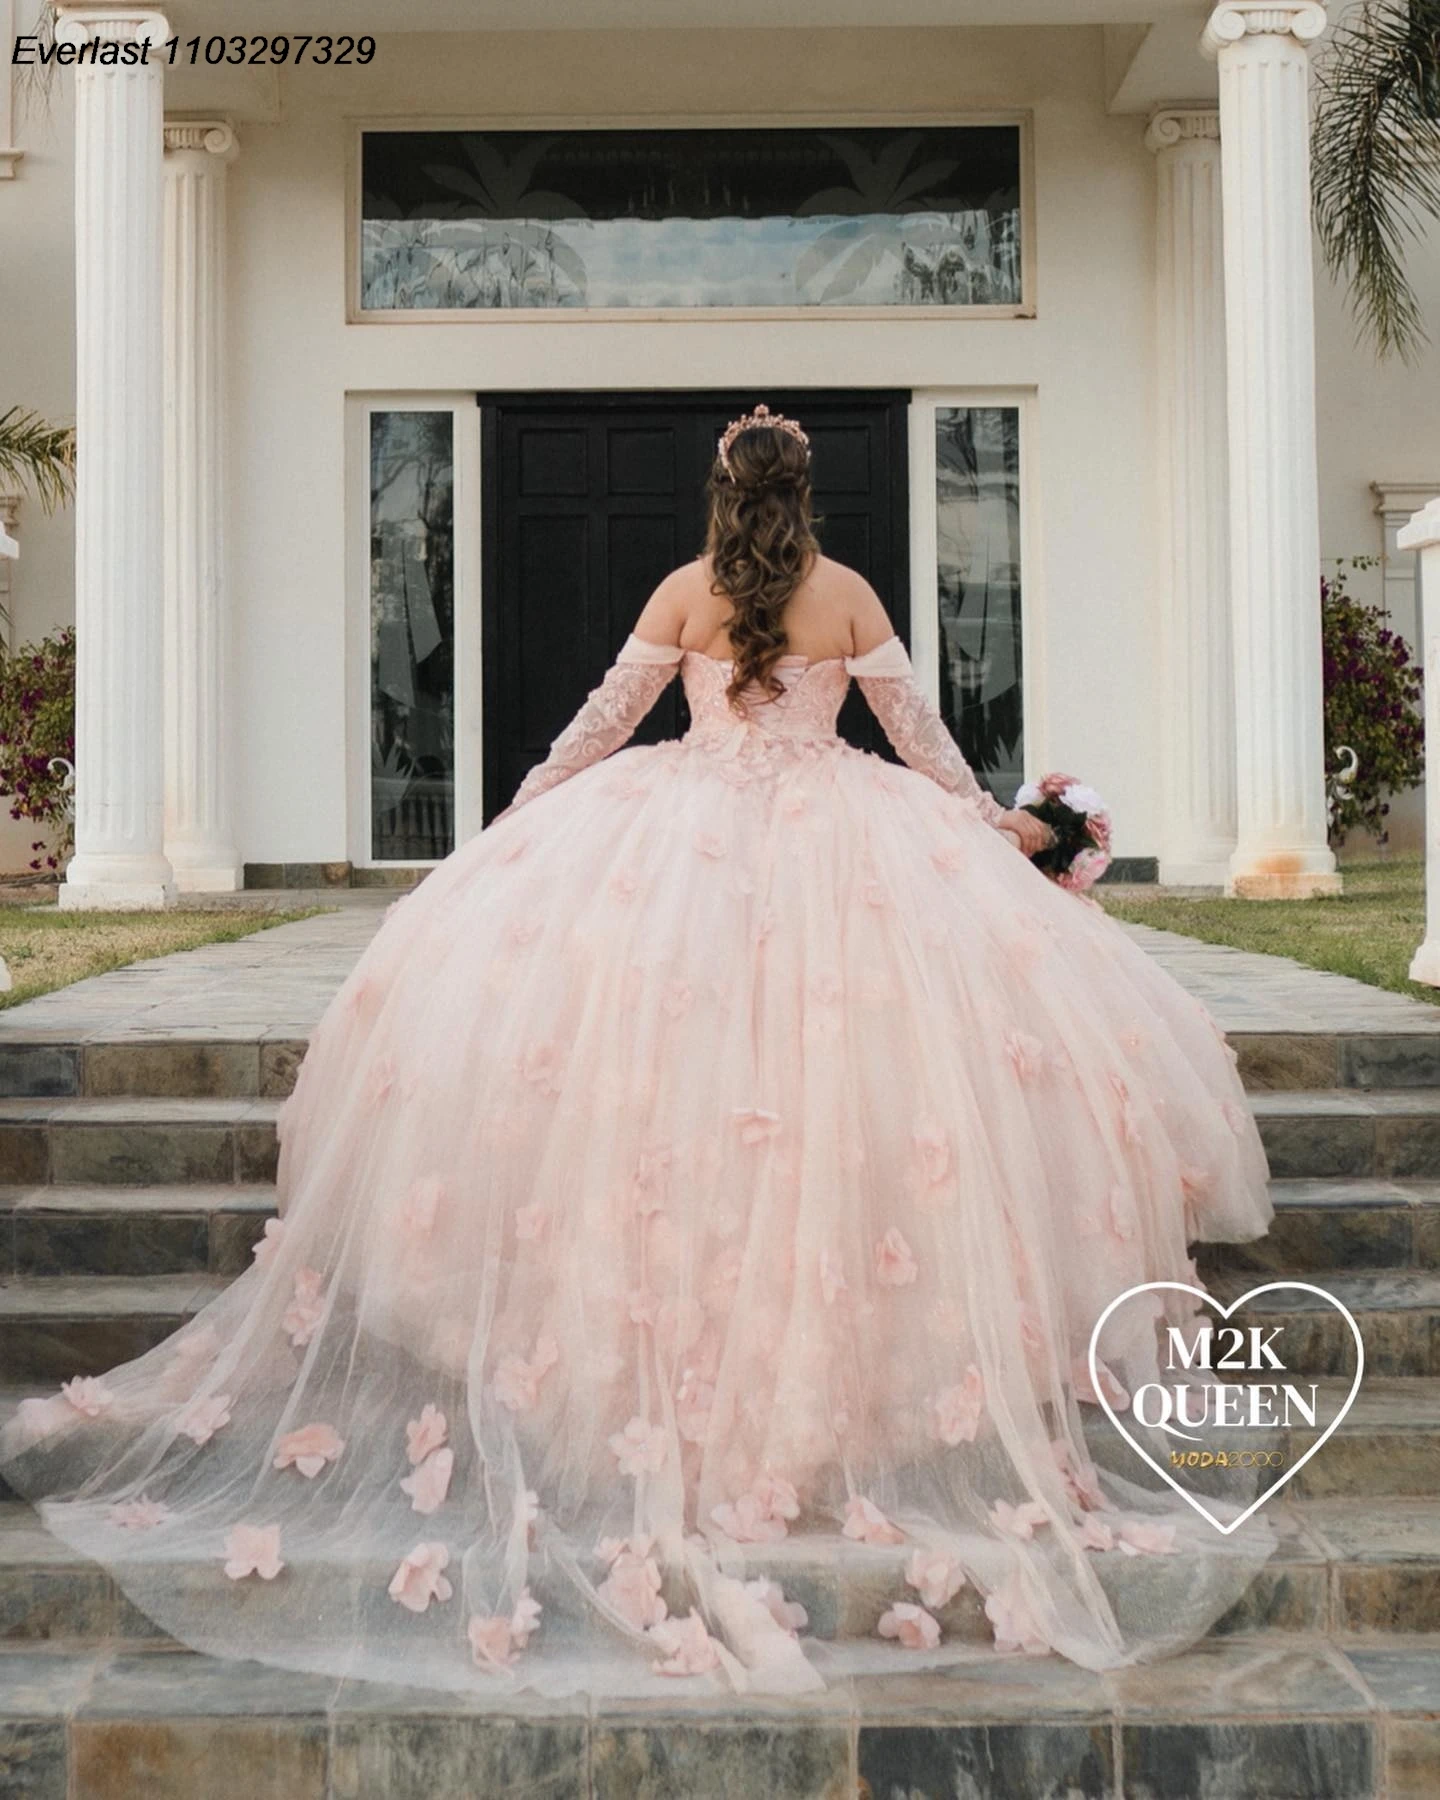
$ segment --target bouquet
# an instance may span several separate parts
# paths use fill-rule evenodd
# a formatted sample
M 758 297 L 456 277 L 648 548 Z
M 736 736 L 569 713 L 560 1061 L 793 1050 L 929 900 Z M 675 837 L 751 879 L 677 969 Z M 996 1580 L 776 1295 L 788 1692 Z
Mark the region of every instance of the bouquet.
M 1029 812 L 1053 828 L 1055 842 L 1030 857 L 1035 866 L 1065 889 L 1082 894 L 1096 883 L 1111 862 L 1110 847 L 1111 820 L 1099 793 L 1066 773 L 1050 773 L 1039 782 L 1022 784 L 1015 797 L 1015 809 Z

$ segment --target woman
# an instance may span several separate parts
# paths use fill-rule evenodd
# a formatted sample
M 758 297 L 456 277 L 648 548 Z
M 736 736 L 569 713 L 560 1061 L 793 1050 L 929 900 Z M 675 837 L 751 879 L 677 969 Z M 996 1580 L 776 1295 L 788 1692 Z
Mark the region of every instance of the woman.
M 1264 1158 L 1231 1059 L 1207 1014 L 1099 912 L 1046 880 L 1026 859 L 1046 830 L 983 792 L 919 686 L 878 599 L 861 577 L 821 555 L 811 527 L 808 441 L 799 426 L 762 409 L 726 429 L 712 476 L 708 553 L 661 582 L 615 664 L 504 815 L 397 904 L 324 1015 L 281 1119 L 280 1204 L 250 1271 L 166 1343 L 121 1369 L 25 1404 L 0 1445 L 7 1473 L 59 1535 L 105 1562 L 139 1605 L 190 1646 L 298 1667 L 474 1690 L 631 1693 L 690 1687 L 793 1693 L 843 1673 L 1052 1652 L 1096 1669 L 1161 1655 L 1193 1640 L 1242 1593 L 1276 1541 L 1259 1517 L 1222 1535 L 1147 1469 L 1102 1418 L 1087 1362 L 1091 1325 L 1114 1296 L 1142 1281 L 1194 1279 L 1186 1240 L 1260 1236 L 1271 1217 Z M 1200 1297 L 1171 1290 L 1109 1326 L 1095 1372 L 1114 1409 L 1159 1371 L 1156 1324 L 1189 1322 Z M 683 742 L 618 749 L 678 669 L 695 721 Z M 854 676 L 908 768 L 846 747 L 833 721 Z

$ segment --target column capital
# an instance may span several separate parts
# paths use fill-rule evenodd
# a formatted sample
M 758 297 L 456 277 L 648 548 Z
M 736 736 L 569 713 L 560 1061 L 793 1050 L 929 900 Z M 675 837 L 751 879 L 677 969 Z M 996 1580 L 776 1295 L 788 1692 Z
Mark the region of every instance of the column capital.
M 166 118 L 163 130 L 165 152 L 193 151 L 205 153 L 229 161 L 239 153 L 239 139 L 231 121 L 220 119 L 191 120 Z
M 1283 0 L 1279 5 L 1270 0 L 1223 0 L 1211 14 L 1201 38 L 1201 50 L 1213 56 L 1251 36 L 1289 36 L 1304 44 L 1318 38 L 1326 27 L 1327 17 L 1323 0 Z
M 1220 134 L 1220 118 L 1218 108 L 1212 105 L 1177 105 L 1159 108 L 1151 115 L 1144 137 L 1145 146 L 1154 153 L 1171 148 L 1187 141 L 1218 141 Z
M 161 11 L 149 8 L 82 5 L 60 5 L 54 34 L 57 41 L 81 44 L 94 40 L 121 43 L 163 44 L 171 34 L 169 22 Z

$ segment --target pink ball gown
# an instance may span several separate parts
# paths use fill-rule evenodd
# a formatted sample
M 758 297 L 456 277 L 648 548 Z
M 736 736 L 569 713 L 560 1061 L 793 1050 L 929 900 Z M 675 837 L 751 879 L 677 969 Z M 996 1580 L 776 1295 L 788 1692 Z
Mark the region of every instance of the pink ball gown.
M 852 1673 L 1054 1653 L 1095 1670 L 1165 1655 L 1197 1639 L 1243 1592 L 1277 1540 L 1232 1494 L 1215 1508 L 1240 1528 L 1218 1532 L 1123 1445 L 1098 1406 L 1087 1362 L 1091 1326 L 1110 1300 L 1136 1282 L 1195 1279 L 1186 1241 L 1258 1237 L 1272 1218 L 1265 1158 L 1230 1054 L 1208 1014 L 1093 905 L 1053 886 L 992 826 L 997 814 L 914 678 L 898 638 L 859 658 L 782 662 L 783 697 L 727 704 L 728 663 L 634 639 L 503 816 L 396 904 L 321 1019 L 280 1122 L 279 1209 L 247 1273 L 163 1345 L 105 1376 L 26 1402 L 0 1442 L 5 1471 L 58 1535 L 103 1562 L 144 1610 L 191 1647 L 293 1667 L 482 1692 L 800 1692 Z M 1105 1344 L 1098 1379 L 1118 1411 L 1157 1368 L 1158 1323 L 1189 1320 L 1200 1300 L 1171 1291 Z M 833 725 L 854 676 L 909 768 L 849 748 Z M 683 741 L 620 748 L 678 667 L 694 719 Z

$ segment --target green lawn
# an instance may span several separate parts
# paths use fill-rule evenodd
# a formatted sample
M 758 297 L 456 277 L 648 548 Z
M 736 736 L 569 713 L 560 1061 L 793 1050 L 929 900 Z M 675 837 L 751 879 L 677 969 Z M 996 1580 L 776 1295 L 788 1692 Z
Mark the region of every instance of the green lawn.
M 62 912 L 55 906 L 0 905 L 0 950 L 9 968 L 14 986 L 0 993 L 0 1008 L 5 1008 L 88 977 L 146 959 L 215 942 L 230 941 L 325 910 L 319 907 L 285 911 L 255 908 L 243 910 L 182 910 L 114 913 Z
M 1309 967 L 1343 974 L 1372 985 L 1440 1004 L 1440 990 L 1409 982 L 1406 970 L 1425 932 L 1424 858 L 1407 855 L 1387 861 L 1343 864 L 1345 892 L 1339 897 L 1299 902 L 1135 897 L 1135 889 L 1123 896 L 1108 896 L 1103 885 L 1092 891 L 1112 916 L 1180 933 L 1207 942 L 1289 957 Z

